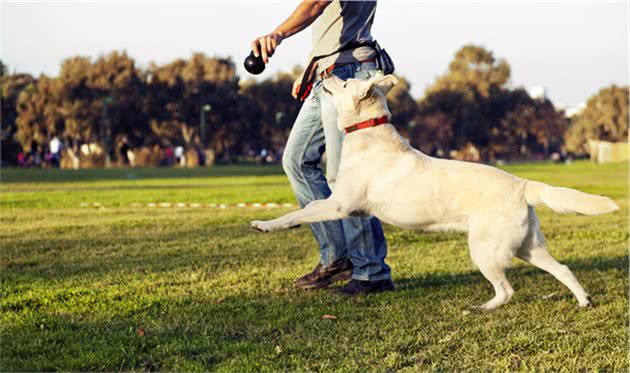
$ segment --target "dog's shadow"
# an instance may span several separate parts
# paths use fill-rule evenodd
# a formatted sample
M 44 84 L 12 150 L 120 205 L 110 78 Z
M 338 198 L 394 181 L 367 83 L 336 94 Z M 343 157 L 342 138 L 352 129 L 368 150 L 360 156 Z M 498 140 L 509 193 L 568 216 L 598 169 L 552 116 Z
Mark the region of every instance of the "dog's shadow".
M 487 281 L 479 271 L 470 271 L 470 272 L 454 274 L 425 274 L 421 276 L 397 277 L 395 281 L 398 290 L 409 291 L 415 290 L 413 289 L 447 286 L 461 286 L 476 283 L 487 283 Z M 627 256 L 600 258 L 587 258 L 561 261 L 566 265 L 579 277 L 579 273 L 597 271 L 620 270 L 625 273 L 625 278 L 628 278 L 628 269 L 629 257 Z M 519 278 L 541 277 L 547 276 L 552 279 L 551 275 L 533 266 L 523 263 L 519 263 L 507 270 L 507 276 L 511 281 L 518 282 Z

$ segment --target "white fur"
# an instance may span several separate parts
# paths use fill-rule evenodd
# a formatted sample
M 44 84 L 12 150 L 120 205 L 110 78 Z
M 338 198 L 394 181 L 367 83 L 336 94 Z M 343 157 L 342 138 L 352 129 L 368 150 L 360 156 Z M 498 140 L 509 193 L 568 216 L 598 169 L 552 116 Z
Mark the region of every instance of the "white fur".
M 550 273 L 571 290 L 581 306 L 590 305 L 588 295 L 568 268 L 550 256 L 533 206 L 542 202 L 557 212 L 575 212 L 592 215 L 614 211 L 619 208 L 610 199 L 565 188 L 557 188 L 538 182 L 526 180 L 486 165 L 430 157 L 413 148 L 399 135 L 390 123 L 348 133 L 344 140 L 337 181 L 331 196 L 325 200 L 314 201 L 303 209 L 269 221 L 252 221 L 252 227 L 265 232 L 293 227 L 301 224 L 340 219 L 353 215 L 374 215 L 384 222 L 403 228 L 431 230 L 451 230 L 468 232 L 468 241 L 472 260 L 494 287 L 495 297 L 478 308 L 488 310 L 493 309 L 507 302 L 514 292 L 505 275 L 505 270 L 514 256 L 518 257 Z M 384 94 L 397 82 L 396 77 L 379 75 L 368 80 L 351 79 L 344 81 L 333 76 L 324 82 L 325 91 L 331 94 L 339 113 L 338 125 L 341 130 L 355 123 L 389 114 Z

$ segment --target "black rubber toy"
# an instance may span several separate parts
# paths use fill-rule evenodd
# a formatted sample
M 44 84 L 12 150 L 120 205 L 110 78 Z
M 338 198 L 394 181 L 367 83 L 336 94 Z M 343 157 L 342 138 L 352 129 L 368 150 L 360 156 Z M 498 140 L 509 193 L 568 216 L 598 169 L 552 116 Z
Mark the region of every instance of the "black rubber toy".
M 257 57 L 254 56 L 253 51 L 251 51 L 248 57 L 245 58 L 244 62 L 244 66 L 247 71 L 252 74 L 257 75 L 261 73 L 265 70 L 265 64 L 261 56 Z

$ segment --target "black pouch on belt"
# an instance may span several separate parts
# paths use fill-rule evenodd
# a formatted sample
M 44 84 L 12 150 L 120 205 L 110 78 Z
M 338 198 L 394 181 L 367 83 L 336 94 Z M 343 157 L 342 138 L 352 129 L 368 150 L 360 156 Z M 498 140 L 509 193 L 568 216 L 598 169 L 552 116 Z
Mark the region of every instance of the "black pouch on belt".
M 304 101 L 309 95 L 313 85 L 313 81 L 315 77 L 315 72 L 313 71 L 316 67 L 317 61 L 343 51 L 354 49 L 365 46 L 371 46 L 376 52 L 376 59 L 378 68 L 383 71 L 385 75 L 393 73 L 395 68 L 392 60 L 385 50 L 381 48 L 379 44 L 375 41 L 369 41 L 371 42 L 351 43 L 329 54 L 314 56 L 309 63 L 303 74 L 299 89 L 297 95 L 297 99 L 300 101 Z

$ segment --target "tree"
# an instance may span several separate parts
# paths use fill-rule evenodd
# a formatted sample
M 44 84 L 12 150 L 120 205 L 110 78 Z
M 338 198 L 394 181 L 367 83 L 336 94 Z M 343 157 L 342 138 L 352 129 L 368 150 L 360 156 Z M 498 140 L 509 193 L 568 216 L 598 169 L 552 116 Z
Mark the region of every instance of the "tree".
M 627 142 L 629 122 L 628 116 L 629 96 L 629 88 L 613 85 L 602 89 L 594 95 L 590 97 L 584 110 L 574 118 L 565 136 L 567 150 L 579 154 L 583 154 L 587 153 L 587 140 L 599 140 L 615 142 Z
M 73 57 L 65 59 L 62 63 L 59 75 L 57 79 L 59 89 L 53 93 L 57 96 L 59 103 L 59 110 L 63 117 L 63 136 L 69 141 L 76 142 L 80 144 L 99 141 L 100 129 L 101 108 L 96 99 L 104 96 L 103 92 L 95 91 L 90 81 L 92 64 L 89 57 Z
M 448 147 L 449 142 L 453 135 L 452 131 L 453 125 L 451 117 L 443 112 L 439 111 L 433 112 L 423 112 L 416 114 L 409 127 L 409 136 L 410 142 L 424 152 L 430 155 L 438 155 L 443 156 Z
M 141 97 L 145 96 L 145 87 L 142 77 L 142 72 L 136 68 L 135 61 L 124 52 L 115 51 L 97 58 L 89 67 L 87 73 L 87 86 L 91 93 L 89 100 L 92 111 L 92 121 L 98 125 L 96 133 L 104 147 L 110 151 L 120 137 L 125 136 L 133 144 L 141 144 L 144 140 L 145 135 L 149 130 L 148 118 L 143 110 Z
M 220 152 L 224 152 L 230 145 L 228 138 L 240 134 L 236 125 L 240 120 L 238 110 L 238 95 L 239 87 L 234 64 L 230 59 L 210 58 L 200 53 L 195 53 L 189 61 L 180 59 L 163 66 L 152 65 L 147 73 L 147 87 L 148 93 L 145 102 L 147 113 L 151 119 L 151 128 L 155 141 L 165 140 L 190 146 L 198 146 L 202 135 L 199 128 L 201 112 L 206 104 L 212 108 L 206 115 L 207 124 L 203 136 L 206 140 L 206 144 Z
M 468 103 L 465 97 L 464 93 L 445 89 L 427 94 L 417 105 L 418 111 L 414 120 L 415 126 L 410 136 L 412 144 L 429 153 L 439 150 L 446 152 L 452 149 L 458 149 L 464 146 L 466 135 L 466 116 Z
M 422 118 L 440 118 L 440 122 L 449 124 L 453 127 L 448 131 L 441 131 L 442 134 L 449 133 L 453 136 L 446 144 L 440 144 L 446 149 L 464 149 L 469 143 L 480 149 L 485 149 L 489 146 L 491 129 L 497 126 L 502 113 L 492 105 L 493 97 L 502 92 L 510 76 L 510 68 L 506 61 L 496 59 L 492 52 L 480 46 L 466 45 L 457 52 L 446 73 L 437 78 L 436 82 L 426 90 L 425 97 L 418 103 L 420 127 L 424 125 Z
M 410 124 L 416 114 L 417 105 L 410 93 L 411 85 L 408 80 L 402 77 L 398 77 L 398 83 L 392 87 L 392 89 L 388 92 L 387 99 L 389 108 L 392 114 L 392 122 L 398 125 L 402 133 L 407 133 Z
M 418 102 L 418 112 L 414 134 L 415 140 L 422 149 L 462 150 L 472 145 L 480 152 L 482 159 L 526 157 L 532 152 L 547 154 L 553 149 L 559 148 L 566 125 L 563 114 L 555 109 L 549 100 L 532 99 L 525 90 L 519 88 L 513 90 L 507 87 L 510 75 L 510 68 L 507 62 L 501 59 L 497 60 L 491 51 L 478 46 L 466 45 L 457 52 L 446 73 L 438 78 L 434 84 L 428 88 L 424 98 Z
M 279 73 L 274 76 L 259 83 L 252 80 L 244 82 L 241 88 L 241 94 L 242 102 L 249 107 L 243 107 L 242 113 L 244 114 L 248 133 L 241 139 L 244 140 L 243 146 L 252 150 L 267 149 L 280 149 L 286 141 L 290 127 L 296 119 L 300 106 L 291 96 L 292 83 L 300 76 L 301 68 L 296 66 L 290 73 Z
M 0 61 L 0 70 L 1 112 L 0 116 L 1 124 L 1 142 L 0 146 L 1 152 L 1 165 L 17 164 L 17 155 L 21 148 L 15 137 L 17 130 L 16 120 L 18 115 L 17 108 L 17 103 L 20 93 L 27 87 L 34 84 L 35 80 L 30 74 L 10 74 L 6 65 Z
M 113 52 L 98 58 L 93 62 L 87 57 L 75 57 L 64 60 L 58 78 L 42 76 L 21 93 L 17 105 L 17 122 L 18 130 L 15 136 L 25 149 L 29 149 L 35 144 L 43 145 L 54 135 L 61 137 L 66 143 L 75 145 L 98 142 L 112 153 L 113 141 L 118 135 L 126 135 L 132 140 L 141 141 L 148 130 L 148 121 L 144 115 L 139 97 L 143 96 L 143 84 L 139 70 L 135 68 L 135 62 L 124 52 Z M 104 122 L 105 110 L 109 114 L 107 123 Z
M 502 116 L 497 127 L 493 127 L 491 133 L 491 152 L 504 158 L 510 158 L 517 155 L 521 159 L 529 157 L 533 153 L 542 153 L 546 158 L 552 150 L 559 151 L 563 141 L 563 136 L 567 125 L 564 113 L 556 110 L 552 103 L 547 99 L 532 99 L 524 89 L 520 88 L 512 91 L 504 90 L 495 105 L 504 108 Z
M 36 83 L 29 84 L 25 89 L 20 92 L 17 103 L 17 111 L 18 115 L 16 120 L 17 130 L 15 137 L 26 151 L 36 151 L 48 141 L 51 135 L 60 133 L 63 129 L 63 118 L 60 111 L 60 106 L 59 95 L 60 87 L 59 80 L 46 77 L 42 75 L 37 79 Z
M 297 116 L 300 106 L 290 95 L 293 82 L 303 70 L 298 67 L 287 73 L 279 73 L 264 81 L 239 81 L 234 64 L 230 59 L 206 56 L 201 53 L 160 66 L 152 64 L 146 69 L 139 69 L 126 53 L 115 51 L 94 59 L 79 56 L 66 59 L 62 64 L 59 76 L 55 78 L 43 76 L 36 79 L 27 75 L 9 74 L 0 61 L 2 77 L 2 130 L 3 162 L 10 142 L 16 140 L 27 150 L 34 146 L 41 150 L 54 134 L 74 149 L 85 143 L 99 143 L 114 156 L 114 147 L 124 136 L 132 147 L 145 146 L 159 150 L 161 146 L 180 145 L 199 150 L 204 146 L 215 151 L 216 157 L 231 160 L 233 156 L 263 149 L 281 150 L 285 142 L 291 125 Z M 466 45 L 457 52 L 443 75 L 439 76 L 420 101 L 414 101 L 410 93 L 410 83 L 403 77 L 387 96 L 394 122 L 413 145 L 431 154 L 441 154 L 468 149 L 485 159 L 522 157 L 559 150 L 566 121 L 549 100 L 534 100 L 522 89 L 509 89 L 510 68 L 506 61 L 494 57 L 493 52 L 479 46 Z M 624 112 L 617 116 L 602 114 L 606 119 L 589 128 L 592 119 L 574 123 L 573 129 L 583 143 L 585 137 L 618 138 L 627 135 L 627 124 L 618 123 Z M 625 97 L 605 99 L 627 111 L 627 87 Z M 200 126 L 202 113 L 205 126 Z
M 448 71 L 443 75 L 438 78 L 434 85 L 427 89 L 427 95 L 440 90 L 457 91 L 468 91 L 467 93 L 472 94 L 471 90 L 475 91 L 483 97 L 487 97 L 493 87 L 502 87 L 509 81 L 510 75 L 510 68 L 508 63 L 502 59 L 497 60 L 494 56 L 492 52 L 483 47 L 470 44 L 464 46 L 457 51 L 453 60 L 449 65 Z

